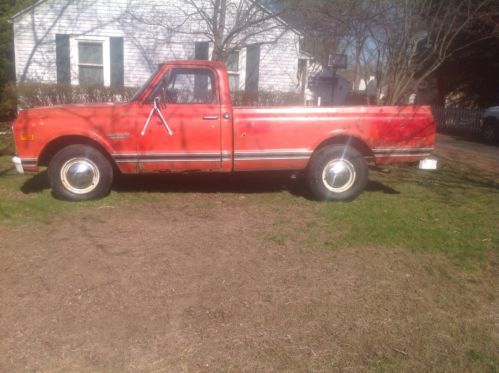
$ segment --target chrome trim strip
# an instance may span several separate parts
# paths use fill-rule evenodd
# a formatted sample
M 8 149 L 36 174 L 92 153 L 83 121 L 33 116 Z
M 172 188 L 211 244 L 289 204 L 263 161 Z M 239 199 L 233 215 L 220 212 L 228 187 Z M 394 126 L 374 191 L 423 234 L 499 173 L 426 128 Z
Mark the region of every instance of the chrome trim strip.
M 378 158 L 382 158 L 387 157 L 385 158 L 394 157 L 417 157 L 428 156 L 432 153 L 422 153 L 412 154 L 408 153 L 404 154 L 384 153 L 382 154 L 377 154 L 374 156 Z
M 37 162 L 37 159 L 35 158 L 20 158 L 20 162 L 21 161 L 23 165 L 27 165 L 36 166 Z
M 242 161 L 265 160 L 308 160 L 313 152 L 307 149 L 280 149 L 276 150 L 254 150 L 235 152 L 234 159 L 236 161 Z
M 173 160 L 185 159 L 188 160 L 202 159 L 207 160 L 217 160 L 222 159 L 221 153 L 137 153 L 133 154 L 113 154 L 112 156 L 116 161 L 123 160 L 133 160 L 140 161 L 150 159 Z
M 223 161 L 232 160 L 232 154 L 226 150 L 220 153 L 207 152 L 203 153 L 150 153 L 118 153 L 111 155 L 117 163 L 150 162 L 198 162 Z M 262 160 L 292 160 L 309 159 L 313 151 L 306 149 L 279 149 L 275 150 L 253 150 L 234 152 L 234 160 L 239 161 Z
M 251 150 L 237 151 L 236 150 L 235 155 L 247 154 L 284 154 L 282 153 L 291 154 L 304 154 L 309 155 L 313 153 L 314 152 L 308 149 L 262 149 L 260 150 Z
M 311 158 L 308 156 L 291 156 L 285 157 L 287 156 L 282 156 L 264 157 L 260 156 L 258 157 L 235 157 L 234 160 L 237 161 L 247 161 L 268 160 L 307 160 Z
M 110 133 L 105 135 L 111 139 L 124 139 L 129 137 L 129 133 Z
M 190 156 L 194 156 L 211 157 L 216 156 L 220 157 L 222 152 L 166 152 L 160 153 L 144 152 L 142 153 L 113 153 L 111 157 L 118 158 L 124 158 L 122 157 L 130 158 L 151 157 L 162 156 L 166 157 L 175 156 L 179 157 Z
M 146 158 L 144 159 L 128 159 L 116 160 L 116 163 L 132 163 L 143 162 L 147 163 L 174 162 L 216 162 L 221 160 L 219 159 L 210 159 L 202 158 L 196 159 L 192 158 L 188 159 L 176 158 L 175 159 L 171 158 L 167 158 L 161 159 L 163 158 L 151 159 Z
M 411 153 L 420 152 L 430 152 L 434 150 L 434 148 L 374 148 L 376 149 L 372 149 L 373 153 L 402 153 L 407 152 Z

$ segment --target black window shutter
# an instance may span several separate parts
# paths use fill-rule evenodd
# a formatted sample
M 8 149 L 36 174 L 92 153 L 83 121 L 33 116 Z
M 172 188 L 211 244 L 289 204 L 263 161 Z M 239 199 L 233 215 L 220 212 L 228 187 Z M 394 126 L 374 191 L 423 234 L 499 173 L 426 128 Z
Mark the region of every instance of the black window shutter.
M 111 86 L 124 86 L 124 66 L 123 37 L 110 37 L 110 80 Z
M 71 84 L 70 67 L 70 50 L 69 35 L 63 34 L 56 34 L 55 38 L 56 44 L 56 60 L 57 82 L 59 84 Z
M 246 78 L 245 87 L 246 91 L 258 91 L 259 79 L 260 52 L 260 45 L 252 45 L 247 47 L 246 66 Z
M 196 42 L 195 45 L 195 59 L 198 60 L 208 60 L 209 58 L 209 42 Z

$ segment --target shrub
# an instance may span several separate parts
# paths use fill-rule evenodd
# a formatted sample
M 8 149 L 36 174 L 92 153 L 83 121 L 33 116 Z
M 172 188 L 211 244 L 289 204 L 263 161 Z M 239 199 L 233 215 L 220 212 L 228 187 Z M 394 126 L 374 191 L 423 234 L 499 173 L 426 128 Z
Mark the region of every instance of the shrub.
M 40 106 L 50 106 L 62 104 L 79 103 L 114 102 L 127 102 L 136 90 L 136 88 L 126 87 L 81 86 L 62 85 L 56 84 L 28 83 L 21 83 L 16 86 L 12 84 L 6 88 L 6 94 L 11 102 L 17 100 L 17 106 L 21 109 L 25 109 Z
M 0 116 L 6 120 L 11 119 L 15 116 L 15 108 L 24 109 L 40 106 L 50 106 L 64 104 L 81 103 L 114 102 L 127 102 L 135 92 L 137 88 L 129 87 L 78 86 L 36 83 L 30 82 L 30 83 L 10 84 L 5 87 L 4 94 L 5 99 L 0 104 Z M 264 91 L 256 92 L 236 91 L 231 93 L 232 101 L 235 106 L 280 106 L 303 105 L 303 97 L 299 93 L 275 91 Z

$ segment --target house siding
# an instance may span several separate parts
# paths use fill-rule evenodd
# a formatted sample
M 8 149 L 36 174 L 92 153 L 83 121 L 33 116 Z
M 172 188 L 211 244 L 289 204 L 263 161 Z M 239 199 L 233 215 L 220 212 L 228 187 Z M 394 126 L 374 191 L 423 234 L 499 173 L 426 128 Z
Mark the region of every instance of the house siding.
M 34 81 L 48 83 L 57 83 L 56 49 L 55 34 L 68 34 L 72 36 L 119 37 L 123 37 L 124 85 L 129 86 L 139 86 L 146 80 L 159 64 L 167 60 L 195 59 L 195 42 L 207 41 L 203 34 L 203 23 L 195 21 L 184 24 L 180 33 L 170 34 L 164 27 L 145 24 L 130 16 L 132 3 L 141 13 L 134 13 L 145 20 L 153 20 L 163 25 L 174 23 L 185 16 L 186 4 L 181 0 L 160 1 L 100 0 L 47 0 L 14 18 L 15 61 L 17 81 Z M 286 91 L 298 91 L 297 67 L 299 55 L 298 46 L 299 35 L 292 31 L 278 29 L 248 40 L 248 44 L 261 44 L 261 52 L 259 90 Z M 240 50 L 240 82 L 244 82 L 245 66 L 245 50 Z M 73 67 L 71 74 L 77 74 Z M 276 39 L 273 44 L 265 44 Z

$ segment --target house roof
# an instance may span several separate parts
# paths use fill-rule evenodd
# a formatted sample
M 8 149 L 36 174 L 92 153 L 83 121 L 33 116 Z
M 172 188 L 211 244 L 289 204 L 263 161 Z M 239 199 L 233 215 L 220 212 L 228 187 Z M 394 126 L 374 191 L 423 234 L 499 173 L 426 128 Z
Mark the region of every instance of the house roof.
M 13 15 L 10 19 L 13 21 L 20 16 L 28 12 L 32 9 L 36 7 L 42 3 L 46 2 L 48 0 L 38 0 L 33 4 L 25 8 Z

